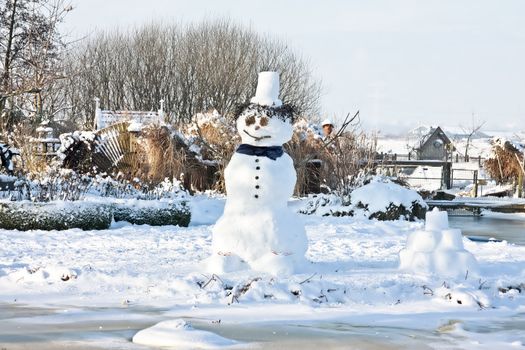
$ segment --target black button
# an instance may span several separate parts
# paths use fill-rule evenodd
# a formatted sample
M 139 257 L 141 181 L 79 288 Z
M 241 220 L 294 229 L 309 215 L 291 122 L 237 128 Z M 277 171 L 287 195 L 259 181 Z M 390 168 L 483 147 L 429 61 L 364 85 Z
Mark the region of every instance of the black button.
M 259 196 L 257 194 L 253 197 L 258 198 L 259 198 Z
M 259 161 L 258 157 L 256 160 L 255 158 L 255 162 L 259 162 Z
M 259 178 L 259 176 L 255 176 L 255 179 L 258 180 Z
M 258 185 L 256 185 L 255 188 L 258 189 L 261 187 Z
M 260 167 L 258 166 L 257 165 L 256 170 L 260 170 Z

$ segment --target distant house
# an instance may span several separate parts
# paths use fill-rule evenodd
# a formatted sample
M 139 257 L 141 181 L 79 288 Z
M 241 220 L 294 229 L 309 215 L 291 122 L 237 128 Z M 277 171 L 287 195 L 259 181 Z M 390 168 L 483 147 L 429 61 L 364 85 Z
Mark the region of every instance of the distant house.
M 453 144 L 449 138 L 439 126 L 435 128 L 431 128 L 429 132 L 421 138 L 419 142 L 419 146 L 415 149 L 418 160 L 447 160 L 454 148 Z

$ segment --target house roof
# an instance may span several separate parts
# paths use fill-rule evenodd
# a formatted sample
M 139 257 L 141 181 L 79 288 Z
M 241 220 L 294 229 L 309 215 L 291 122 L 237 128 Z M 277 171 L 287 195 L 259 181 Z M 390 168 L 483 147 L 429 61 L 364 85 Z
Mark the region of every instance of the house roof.
M 438 125 L 438 127 L 430 129 L 429 133 L 422 138 L 421 140 L 421 144 L 419 148 L 420 149 L 421 149 L 427 146 L 428 142 L 431 140 L 434 135 L 436 135 L 446 144 L 452 144 L 451 140 L 449 138 L 443 130 Z

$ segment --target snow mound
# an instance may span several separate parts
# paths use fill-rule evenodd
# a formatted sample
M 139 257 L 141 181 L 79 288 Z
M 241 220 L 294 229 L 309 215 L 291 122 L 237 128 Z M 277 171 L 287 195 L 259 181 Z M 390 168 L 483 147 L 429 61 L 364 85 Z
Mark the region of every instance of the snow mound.
M 375 179 L 368 184 L 354 190 L 351 195 L 352 199 L 352 203 L 356 204 L 361 203 L 366 206 L 369 212 L 373 212 L 386 211 L 391 204 L 398 206 L 402 205 L 406 208 L 410 208 L 413 204 L 415 202 L 425 207 L 427 207 L 420 195 L 415 191 L 408 189 L 389 181 L 380 181 L 379 179 Z
M 192 326 L 181 319 L 175 319 L 161 322 L 153 326 L 140 331 L 132 338 L 133 343 L 149 346 L 200 349 L 215 349 L 228 347 L 237 344 L 235 341 L 222 337 L 211 332 L 194 329 Z
M 425 229 L 416 231 L 410 234 L 407 239 L 406 248 L 400 251 L 400 269 L 409 271 L 420 274 L 433 274 L 445 277 L 457 278 L 464 277 L 468 274 L 478 275 L 479 271 L 478 264 L 474 256 L 464 249 L 461 231 L 457 229 L 450 229 L 448 225 L 448 215 L 446 211 L 440 212 L 436 207 L 433 211 L 427 212 Z

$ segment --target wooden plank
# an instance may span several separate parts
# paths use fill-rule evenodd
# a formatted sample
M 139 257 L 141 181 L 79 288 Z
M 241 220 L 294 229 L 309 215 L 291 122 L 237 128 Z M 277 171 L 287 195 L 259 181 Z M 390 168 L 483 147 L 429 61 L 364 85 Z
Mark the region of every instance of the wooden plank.
M 459 209 L 474 210 L 485 209 L 498 212 L 510 213 L 514 213 L 525 212 L 525 203 L 520 203 L 500 201 L 493 201 L 485 200 L 487 201 L 477 200 L 454 200 L 450 201 L 444 200 L 427 200 L 426 202 L 431 208 L 436 207 L 446 209 Z

